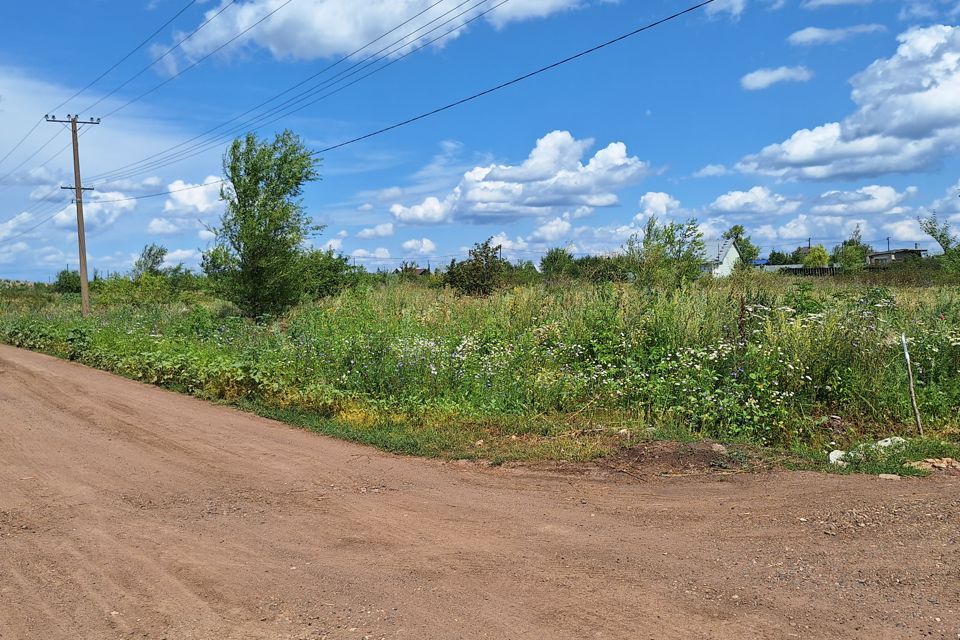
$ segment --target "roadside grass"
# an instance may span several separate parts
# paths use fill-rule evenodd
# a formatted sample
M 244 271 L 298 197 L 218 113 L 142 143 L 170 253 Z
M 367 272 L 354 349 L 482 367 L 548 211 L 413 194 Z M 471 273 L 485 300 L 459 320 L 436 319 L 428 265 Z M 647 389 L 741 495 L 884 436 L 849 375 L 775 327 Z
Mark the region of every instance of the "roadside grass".
M 920 474 L 902 466 L 905 460 L 957 456 L 960 418 L 960 289 L 949 286 L 869 286 L 844 280 L 811 282 L 759 274 L 722 281 L 703 281 L 679 291 L 646 291 L 633 286 L 573 282 L 512 287 L 487 298 L 461 298 L 447 290 L 406 283 L 352 289 L 324 301 L 303 304 L 283 317 L 254 322 L 236 317 L 231 306 L 194 291 L 166 304 L 148 298 L 94 299 L 95 315 L 79 319 L 76 298 L 32 290 L 0 295 L 0 341 L 72 360 L 134 379 L 231 405 L 321 433 L 407 455 L 502 462 L 529 460 L 590 461 L 651 441 L 721 441 L 745 463 L 838 472 Z M 912 416 L 899 335 L 908 335 L 921 411 L 931 437 L 842 468 L 826 464 L 826 452 L 893 435 L 910 436 Z

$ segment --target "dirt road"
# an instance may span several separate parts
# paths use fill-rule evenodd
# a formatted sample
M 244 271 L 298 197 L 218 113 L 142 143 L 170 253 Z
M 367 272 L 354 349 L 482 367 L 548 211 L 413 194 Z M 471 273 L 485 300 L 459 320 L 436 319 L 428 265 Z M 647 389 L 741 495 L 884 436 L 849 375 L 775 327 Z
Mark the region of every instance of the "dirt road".
M 36 354 L 0 346 L 0 639 L 35 639 L 446 638 L 960 638 L 960 482 L 956 477 L 900 481 L 790 473 L 639 480 L 622 474 L 585 476 L 418 460 L 383 454 Z

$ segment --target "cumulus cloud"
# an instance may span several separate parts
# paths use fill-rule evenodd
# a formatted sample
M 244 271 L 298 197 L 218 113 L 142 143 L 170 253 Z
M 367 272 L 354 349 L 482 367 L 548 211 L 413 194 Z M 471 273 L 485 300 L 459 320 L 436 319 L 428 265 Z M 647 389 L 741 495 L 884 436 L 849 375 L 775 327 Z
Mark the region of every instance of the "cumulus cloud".
M 566 219 L 558 217 L 540 224 L 531 235 L 531 239 L 543 242 L 555 242 L 567 236 L 570 232 L 572 228 L 572 224 Z
M 661 192 L 648 192 L 641 197 L 639 203 L 640 207 L 640 211 L 637 218 L 648 218 L 654 216 L 662 218 L 675 211 L 680 210 L 680 202 L 667 193 Z
M 899 205 L 918 191 L 915 187 L 909 187 L 903 192 L 898 192 L 891 186 L 870 185 L 852 191 L 831 190 L 823 193 L 817 201 L 811 208 L 812 213 L 830 215 L 900 214 L 907 212 L 907 208 Z
M 366 239 L 370 238 L 387 237 L 394 235 L 394 224 L 391 222 L 386 223 L 378 224 L 370 228 L 365 228 L 356 234 L 358 238 Z
M 339 238 L 333 238 L 328 240 L 322 245 L 325 250 L 336 252 L 342 250 L 343 244 L 343 240 Z
M 111 226 L 124 214 L 134 210 L 136 206 L 137 200 L 126 200 L 127 196 L 121 192 L 92 191 L 84 197 L 84 223 L 86 231 L 94 231 Z M 71 204 L 67 206 L 55 215 L 53 221 L 56 226 L 62 228 L 75 228 L 77 223 L 75 206 Z
M 169 197 L 164 204 L 164 214 L 180 216 L 190 216 L 210 214 L 221 211 L 220 190 L 223 181 L 218 176 L 209 176 L 199 183 L 188 183 L 183 180 L 176 180 L 168 185 Z
M 787 39 L 790 44 L 796 46 L 809 46 L 825 44 L 835 44 L 859 35 L 881 32 L 885 32 L 886 28 L 879 24 L 863 24 L 849 27 L 829 29 L 814 27 L 808 27 L 792 33 Z
M 16 243 L 0 246 L 0 264 L 9 264 L 20 259 L 21 256 L 28 251 L 29 247 L 25 242 L 16 242 Z
M 722 164 L 708 164 L 693 174 L 696 178 L 713 177 L 718 177 L 728 175 L 732 172 L 724 165 Z
M 725 13 L 735 18 L 740 16 L 746 8 L 747 3 L 746 0 L 716 0 L 711 4 L 706 6 L 705 10 L 707 14 L 712 16 Z
M 783 66 L 776 68 L 765 68 L 754 71 L 743 76 L 740 82 L 742 87 L 747 90 L 763 90 L 777 83 L 790 82 L 808 82 L 813 76 L 813 72 L 801 65 L 792 67 Z
M 386 259 L 390 258 L 390 253 L 388 249 L 380 247 L 371 251 L 364 249 L 356 249 L 351 254 L 352 257 L 360 259 L 374 258 L 375 259 Z
M 188 266 L 195 266 L 199 264 L 201 252 L 194 249 L 176 249 L 168 252 L 163 263 L 163 267 L 173 267 L 180 264 Z
M 161 235 L 168 234 L 175 234 L 181 230 L 181 226 L 166 218 L 158 217 L 153 219 L 148 223 L 147 230 L 148 233 Z
M 711 211 L 729 214 L 789 214 L 794 212 L 801 206 L 801 201 L 787 198 L 771 191 L 767 187 L 756 186 L 746 191 L 731 191 L 716 198 L 710 207 Z
M 228 48 L 227 53 L 251 46 L 263 48 L 279 59 L 311 60 L 347 54 L 378 38 L 398 25 L 413 18 L 400 32 L 392 34 L 361 55 L 369 55 L 386 46 L 396 43 L 387 53 L 397 55 L 436 38 L 451 29 L 464 26 L 466 21 L 491 7 L 484 5 L 457 17 L 461 11 L 444 3 L 431 9 L 432 0 L 367 0 L 361 3 L 350 0 L 299 0 L 280 9 Z M 181 49 L 186 57 L 195 59 L 209 53 L 265 17 L 281 5 L 281 0 L 248 0 L 229 7 L 217 18 L 184 43 Z M 514 0 L 484 15 L 484 20 L 499 28 L 513 22 L 543 17 L 589 4 L 583 0 Z M 222 8 L 228 0 L 222 0 L 205 14 L 206 19 Z M 462 32 L 458 29 L 435 44 L 439 47 Z M 185 34 L 177 33 L 173 39 L 180 40 Z M 438 26 L 452 18 L 452 23 Z
M 0 224 L 0 241 L 1 241 L 15 234 L 23 233 L 23 228 L 33 220 L 33 215 L 28 212 L 22 212 Z
M 851 97 L 858 109 L 844 120 L 797 131 L 784 142 L 769 145 L 758 153 L 745 157 L 737 166 L 742 172 L 768 175 L 786 179 L 860 179 L 896 172 L 913 172 L 929 168 L 960 148 L 960 96 L 960 27 L 936 25 L 924 28 L 913 28 L 898 36 L 899 46 L 894 56 L 873 62 L 867 69 L 853 77 Z
M 420 239 L 411 239 L 402 243 L 402 247 L 405 251 L 417 253 L 423 255 L 427 255 L 431 254 L 436 250 L 436 246 L 434 242 L 428 238 L 422 238 Z
M 508 252 L 522 251 L 528 249 L 529 245 L 527 241 L 523 238 L 518 236 L 514 239 L 510 239 L 508 235 L 504 232 L 500 232 L 492 237 L 490 244 L 495 247 L 500 246 L 503 252 Z
M 429 195 L 421 203 L 408 206 L 397 203 L 391 206 L 390 211 L 398 220 L 408 223 L 435 223 L 459 220 L 478 223 L 529 217 L 547 217 L 570 212 L 577 216 L 588 215 L 594 208 L 618 205 L 617 190 L 636 183 L 649 173 L 649 164 L 627 154 L 626 144 L 614 142 L 599 150 L 585 164 L 581 161 L 593 143 L 592 139 L 576 140 L 568 131 L 553 131 L 539 140 L 525 161 L 518 165 L 494 164 L 476 167 L 464 173 L 458 185 L 444 199 Z

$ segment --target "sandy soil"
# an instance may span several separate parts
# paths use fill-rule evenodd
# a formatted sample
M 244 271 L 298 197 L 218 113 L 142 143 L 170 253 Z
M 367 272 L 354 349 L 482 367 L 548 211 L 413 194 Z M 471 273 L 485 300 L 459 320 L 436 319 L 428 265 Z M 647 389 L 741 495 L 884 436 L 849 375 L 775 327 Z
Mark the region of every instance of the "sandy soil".
M 19 639 L 463 638 L 718 638 L 960 638 L 960 478 L 888 479 L 792 473 L 636 477 L 621 472 L 569 473 L 530 468 L 496 469 L 399 457 L 356 446 L 44 356 L 0 346 L 0 639 Z

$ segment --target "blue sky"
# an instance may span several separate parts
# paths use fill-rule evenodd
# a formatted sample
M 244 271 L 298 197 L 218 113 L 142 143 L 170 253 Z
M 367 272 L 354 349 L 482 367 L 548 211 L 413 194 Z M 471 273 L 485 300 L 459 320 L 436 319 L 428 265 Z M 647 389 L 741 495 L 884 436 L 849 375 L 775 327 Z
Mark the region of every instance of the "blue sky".
M 875 246 L 930 246 L 914 219 L 932 208 L 960 226 L 960 43 L 959 0 L 717 0 L 706 8 L 515 86 L 413 125 L 324 154 L 320 181 L 307 187 L 304 204 L 325 230 L 313 243 L 345 253 L 370 268 L 397 266 L 401 260 L 439 264 L 493 235 L 511 259 L 537 259 L 550 246 L 568 246 L 576 253 L 615 252 L 652 214 L 664 219 L 698 218 L 709 244 L 732 224 L 743 224 L 765 252 L 813 242 L 834 246 L 858 225 Z M 81 137 L 83 179 L 97 188 L 86 200 L 90 265 L 104 272 L 126 270 L 144 244 L 156 241 L 171 249 L 171 259 L 194 267 L 221 210 L 217 185 L 189 188 L 219 179 L 223 141 L 175 162 L 124 168 L 203 133 L 320 71 L 424 10 L 424 14 L 315 79 L 340 91 L 257 130 L 262 136 L 289 127 L 318 149 L 361 135 L 494 85 L 690 5 L 672 0 L 445 0 L 428 10 L 436 0 L 236 0 L 196 2 L 128 59 L 55 113 L 105 118 Z M 0 158 L 42 117 L 106 70 L 186 5 L 188 0 L 93 0 L 80 11 L 71 2 L 8 3 L 0 29 Z M 0 166 L 0 277 L 44 280 L 77 261 L 74 209 L 59 186 L 73 183 L 67 130 L 43 122 Z M 418 28 L 377 63 L 348 78 L 336 74 Z M 130 79 L 222 8 L 223 12 L 160 61 Z M 452 29 L 448 36 L 399 60 L 402 54 Z M 424 32 L 466 10 L 463 16 L 425 37 Z M 388 62 L 394 63 L 348 87 L 343 85 Z M 269 17 L 226 47 L 220 47 L 275 9 Z M 169 81 L 129 106 L 123 105 L 163 82 Z M 168 196 L 128 199 L 168 191 Z

